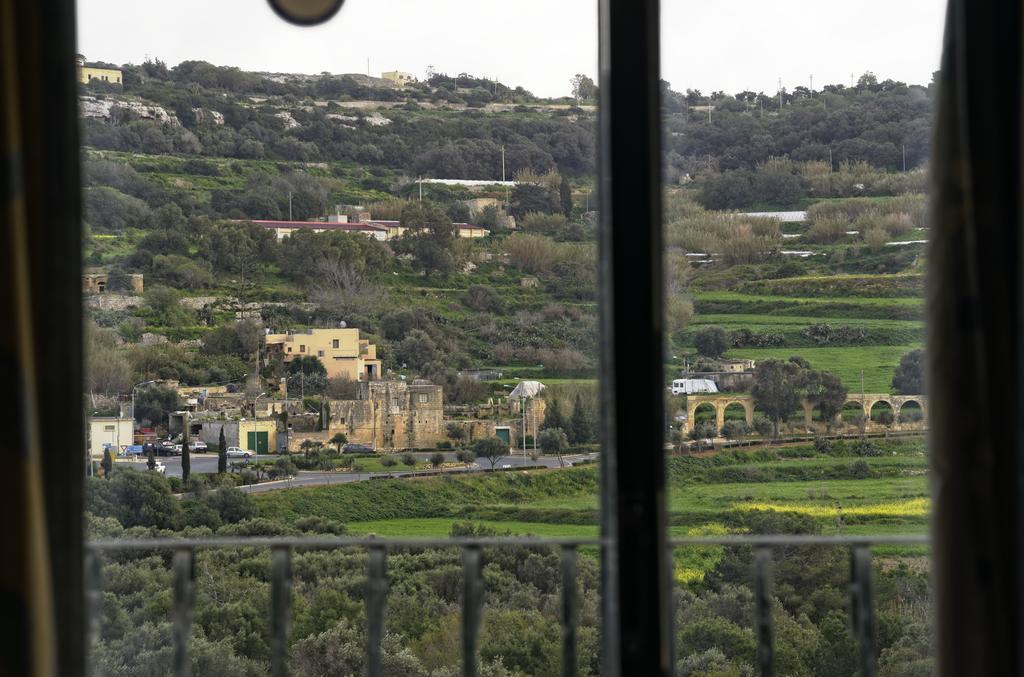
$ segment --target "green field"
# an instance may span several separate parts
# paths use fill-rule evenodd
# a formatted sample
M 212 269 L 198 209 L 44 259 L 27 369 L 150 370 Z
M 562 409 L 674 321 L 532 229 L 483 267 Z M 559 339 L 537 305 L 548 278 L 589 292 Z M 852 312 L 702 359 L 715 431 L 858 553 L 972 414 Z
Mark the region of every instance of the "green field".
M 840 377 L 850 392 L 854 394 L 861 392 L 861 371 L 864 377 L 863 390 L 868 393 L 888 393 L 891 388 L 892 377 L 902 355 L 909 351 L 922 347 L 921 343 L 903 345 L 794 348 L 755 348 L 733 349 L 727 352 L 728 357 L 759 360 L 770 359 L 787 359 L 793 355 L 799 355 L 809 361 L 812 367 L 831 371 Z
M 670 537 L 709 533 L 740 533 L 752 529 L 759 517 L 771 515 L 802 520 L 824 534 L 925 534 L 930 506 L 923 438 L 907 440 L 876 442 L 882 455 L 866 457 L 853 456 L 853 445 L 838 445 L 830 455 L 819 454 L 809 445 L 698 457 L 676 457 L 667 459 L 668 480 L 667 507 Z M 451 534 L 453 525 L 468 523 L 504 534 L 550 537 L 591 538 L 598 536 L 598 468 L 587 467 L 558 470 L 537 470 L 459 477 L 447 476 L 400 480 L 383 480 L 273 492 L 253 496 L 260 515 L 278 521 L 294 521 L 310 515 L 344 522 L 350 534 L 389 537 L 445 538 Z M 718 549 L 709 548 L 683 548 L 676 556 L 676 579 L 682 582 L 698 581 L 718 560 Z M 922 556 L 927 550 L 919 546 L 885 546 L 878 553 L 893 556 Z

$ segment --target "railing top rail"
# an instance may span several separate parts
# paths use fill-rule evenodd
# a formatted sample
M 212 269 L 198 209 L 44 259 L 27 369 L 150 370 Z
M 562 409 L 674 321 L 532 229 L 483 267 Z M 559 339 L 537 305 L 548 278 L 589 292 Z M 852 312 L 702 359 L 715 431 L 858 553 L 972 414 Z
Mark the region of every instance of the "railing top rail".
M 86 543 L 86 548 L 95 551 L 121 551 L 151 549 L 192 549 L 246 547 L 285 547 L 318 549 L 348 547 L 377 548 L 416 548 L 517 547 L 569 547 L 604 546 L 608 541 L 599 538 L 459 537 L 444 539 L 293 536 L 251 537 L 234 536 L 230 537 L 190 538 L 97 539 Z M 927 535 L 858 535 L 854 536 L 834 535 L 741 535 L 698 536 L 675 538 L 669 540 L 670 547 L 707 546 L 751 546 L 770 547 L 793 546 L 831 546 L 862 547 L 876 545 L 928 545 L 930 541 Z

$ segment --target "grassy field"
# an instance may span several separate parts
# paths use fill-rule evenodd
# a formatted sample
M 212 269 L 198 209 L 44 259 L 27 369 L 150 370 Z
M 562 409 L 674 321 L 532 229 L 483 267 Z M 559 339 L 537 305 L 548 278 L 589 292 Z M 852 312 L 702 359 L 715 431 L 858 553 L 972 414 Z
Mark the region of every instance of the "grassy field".
M 868 393 L 889 393 L 891 386 L 892 376 L 901 356 L 911 350 L 922 347 L 920 343 L 907 345 L 827 347 L 799 348 L 757 348 L 733 349 L 727 352 L 727 357 L 761 360 L 773 358 L 784 360 L 796 354 L 807 359 L 814 368 L 828 370 L 839 376 L 851 393 L 859 393 L 861 389 L 861 371 L 864 376 L 864 390 Z
M 678 457 L 667 459 L 668 480 L 667 505 L 670 537 L 712 533 L 744 532 L 751 517 L 774 514 L 809 520 L 821 534 L 925 534 L 930 506 L 923 438 L 907 440 L 877 442 L 884 455 L 859 458 L 843 447 L 828 456 L 819 454 L 809 445 L 699 457 Z M 598 536 L 598 468 L 585 467 L 560 470 L 537 470 L 457 477 L 447 476 L 402 480 L 384 480 L 272 492 L 252 497 L 261 516 L 287 523 L 311 515 L 344 522 L 352 534 L 388 537 L 446 538 L 456 523 L 470 522 L 502 534 L 587 538 Z M 682 583 L 698 581 L 719 560 L 720 548 L 681 548 L 675 555 L 675 578 Z M 877 551 L 888 556 L 922 556 L 927 550 L 919 546 L 887 546 Z

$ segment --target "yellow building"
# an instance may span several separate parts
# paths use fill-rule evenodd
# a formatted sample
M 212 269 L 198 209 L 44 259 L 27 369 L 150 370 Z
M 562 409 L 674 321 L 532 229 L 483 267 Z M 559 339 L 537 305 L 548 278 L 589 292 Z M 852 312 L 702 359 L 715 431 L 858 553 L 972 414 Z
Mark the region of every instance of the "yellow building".
M 115 69 L 100 68 L 87 66 L 85 61 L 85 57 L 81 55 L 76 55 L 76 62 L 78 79 L 80 83 L 87 84 L 94 80 L 122 85 L 122 71 Z
M 97 416 L 88 418 L 89 430 L 89 455 L 94 458 L 102 458 L 105 449 L 109 448 L 117 454 L 127 447 L 134 444 L 133 435 L 133 422 L 131 418 L 112 416 Z
M 390 71 L 381 73 L 381 77 L 390 81 L 401 87 L 403 87 L 413 82 L 415 78 L 412 74 L 406 72 L 396 71 Z
M 289 362 L 299 355 L 317 357 L 325 366 L 328 378 L 345 378 L 356 381 L 371 381 L 381 378 L 381 362 L 376 355 L 376 346 L 367 340 L 359 338 L 359 330 L 355 328 L 334 328 L 330 329 L 313 329 L 303 333 L 268 334 L 265 341 L 268 354 L 279 353 L 285 363 Z

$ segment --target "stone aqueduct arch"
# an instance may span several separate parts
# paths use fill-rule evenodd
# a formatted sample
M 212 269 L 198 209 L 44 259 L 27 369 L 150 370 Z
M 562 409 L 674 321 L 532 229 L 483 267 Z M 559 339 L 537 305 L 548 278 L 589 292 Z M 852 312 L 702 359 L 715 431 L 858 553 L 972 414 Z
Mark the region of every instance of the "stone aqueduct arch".
M 748 426 L 753 423 L 754 406 L 752 396 L 743 394 L 725 395 L 707 394 L 709 395 L 688 395 L 687 400 L 687 417 L 682 430 L 687 434 L 692 428 L 696 409 L 703 404 L 710 404 L 715 410 L 716 427 L 720 430 L 725 423 L 725 409 L 732 404 L 738 404 L 743 407 Z M 927 426 L 928 418 L 928 404 L 927 397 L 920 395 L 863 394 L 848 397 L 842 408 L 851 403 L 861 407 L 865 420 L 870 421 L 870 413 L 873 406 L 880 402 L 888 403 L 893 412 L 894 420 L 898 422 L 902 407 L 910 402 L 919 405 L 922 415 L 922 424 Z M 806 400 L 802 403 L 804 414 L 804 424 L 809 427 L 812 422 L 814 404 Z
M 689 432 L 695 417 L 696 409 L 703 404 L 710 404 L 715 411 L 716 428 L 720 430 L 725 422 L 725 412 L 727 407 L 732 404 L 738 404 L 743 407 L 747 424 L 752 426 L 754 410 L 752 397 L 748 395 L 688 395 L 687 400 L 687 419 L 683 427 L 684 432 Z

